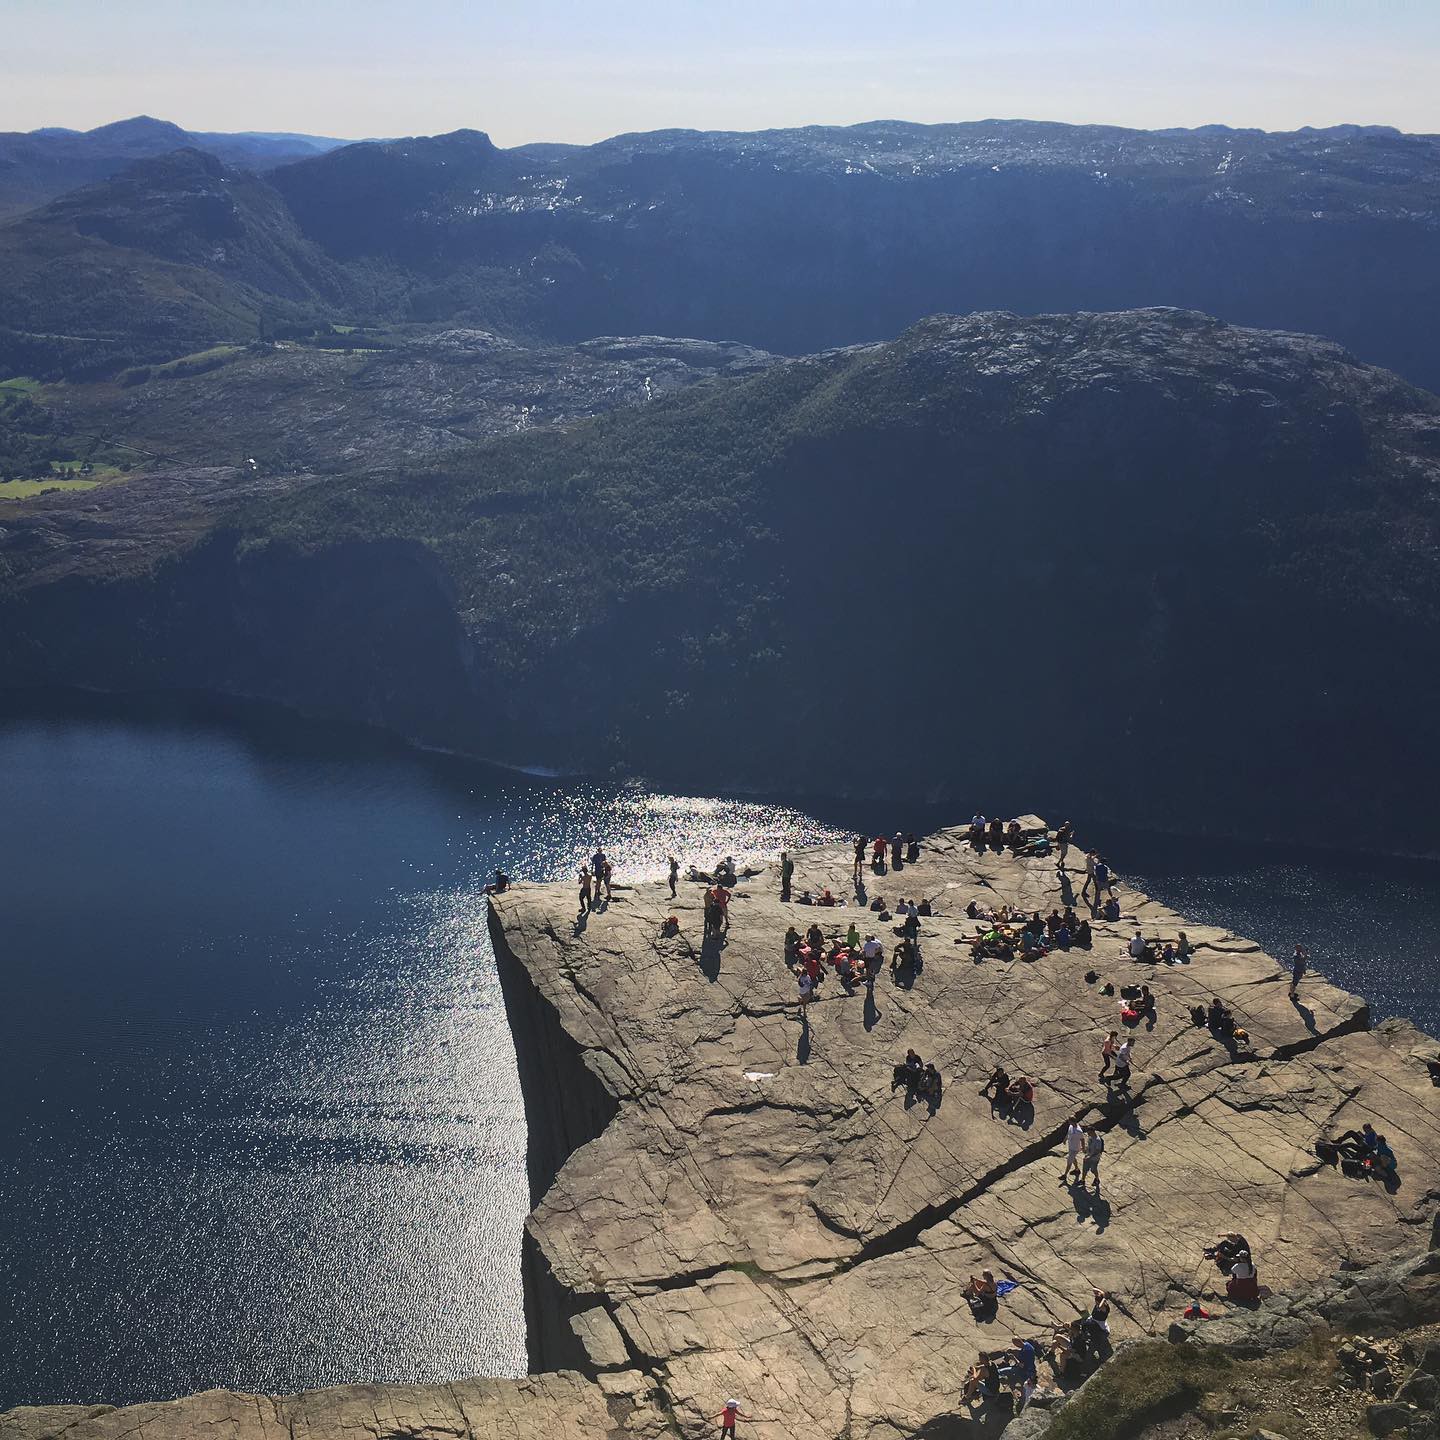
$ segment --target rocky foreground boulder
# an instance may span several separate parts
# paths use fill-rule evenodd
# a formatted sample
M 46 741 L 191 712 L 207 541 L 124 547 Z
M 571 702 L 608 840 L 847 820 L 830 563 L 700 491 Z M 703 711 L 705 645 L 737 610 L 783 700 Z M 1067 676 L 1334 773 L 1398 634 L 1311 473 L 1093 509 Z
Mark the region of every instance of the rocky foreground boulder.
M 1302 1311 L 1286 1300 L 1341 1268 L 1356 1274 L 1425 1246 L 1440 1184 L 1440 1094 L 1428 1069 L 1440 1046 L 1403 1020 L 1372 1026 L 1365 1002 L 1311 974 L 1292 1003 L 1285 971 L 1249 940 L 1186 920 L 1123 886 L 1121 923 L 1094 922 L 1094 946 L 1029 962 L 972 958 L 967 902 L 1046 911 L 1069 902 L 1081 876 L 1058 872 L 1054 858 L 975 850 L 956 829 L 925 839 L 918 863 L 863 879 L 870 897 L 928 897 L 938 914 L 922 923 L 923 967 L 909 987 L 883 973 L 872 998 L 829 981 L 802 1019 L 782 953 L 786 925 L 894 936 L 870 909 L 781 904 L 773 869 L 738 884 L 724 937 L 704 940 L 701 885 L 635 884 L 579 919 L 570 885 L 519 885 L 492 902 L 491 925 L 527 1096 L 533 1210 L 524 1246 L 532 1378 L 431 1386 L 354 1386 L 276 1400 L 220 1392 L 119 1411 L 16 1411 L 0 1419 L 0 1440 L 111 1440 L 217 1433 L 238 1437 L 700 1435 L 728 1397 L 740 1397 L 766 1437 L 879 1440 L 958 1433 L 977 1423 L 960 1402 L 964 1374 L 978 1352 L 1071 1320 L 1099 1286 L 1114 1294 L 1113 1339 L 1186 1336 L 1180 1313 L 1193 1298 L 1230 1312 L 1200 1251 L 1222 1229 L 1249 1236 L 1277 1323 Z M 1107 984 L 1148 983 L 1157 998 L 1155 1021 L 1137 1026 L 1133 1105 L 1114 1102 L 1096 1078 L 1100 1040 L 1119 1020 Z M 1313 1141 L 1371 1120 L 1387 1135 L 1399 1159 L 1399 1187 L 1349 1177 L 1317 1160 Z M 1099 1194 L 1065 1185 L 1063 1135 L 1073 1117 L 1098 1125 L 1107 1136 Z M 849 848 L 821 848 L 798 856 L 794 891 L 852 893 Z M 910 1046 L 942 1069 L 946 1090 L 935 1110 L 892 1088 L 892 1067 Z M 977 1093 L 996 1062 L 1037 1081 L 1033 1112 L 1006 1116 Z M 992 1322 L 977 1321 L 960 1290 L 983 1267 L 1017 1282 Z M 1125 950 L 1137 924 L 1163 943 L 1186 931 L 1195 953 L 1185 966 L 1132 961 Z M 1189 1013 L 1218 996 L 1249 1037 L 1228 1048 Z

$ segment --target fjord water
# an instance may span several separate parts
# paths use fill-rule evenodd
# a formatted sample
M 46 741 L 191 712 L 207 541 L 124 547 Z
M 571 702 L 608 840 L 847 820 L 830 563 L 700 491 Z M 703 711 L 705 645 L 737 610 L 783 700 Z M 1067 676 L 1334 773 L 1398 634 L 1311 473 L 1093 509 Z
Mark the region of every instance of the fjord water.
M 518 1252 L 525 1209 L 524 1114 L 485 922 L 483 886 L 497 864 L 527 879 L 568 875 L 599 839 L 627 874 L 660 873 L 670 850 L 686 861 L 761 854 L 835 834 L 827 822 L 920 830 L 956 819 L 952 813 L 896 817 L 871 804 L 827 806 L 824 820 L 781 806 L 658 795 L 633 789 L 520 777 L 321 727 L 178 701 L 148 704 L 47 697 L 0 708 L 0 971 L 7 997 L 6 1083 L 0 1123 L 0 1404 L 162 1398 L 215 1385 L 274 1392 L 348 1380 L 433 1380 L 525 1369 Z M 1229 926 L 1283 954 L 1301 938 L 1326 974 L 1370 997 L 1378 1013 L 1406 1013 L 1433 1031 L 1439 1022 L 1440 872 L 1436 867 L 1111 833 L 1101 836 L 1121 873 L 1190 916 Z
M 355 1380 L 418 1381 L 525 1371 L 518 1242 L 527 1205 L 522 1098 L 486 928 L 483 886 L 497 865 L 529 878 L 569 874 L 600 840 L 625 875 L 662 869 L 670 848 L 688 862 L 822 839 L 825 829 L 794 810 L 531 780 L 264 715 L 219 718 L 192 705 L 125 706 L 51 698 L 0 718 L 0 968 L 7 999 L 5 1096 L 0 1127 L 0 1409 L 20 1403 L 164 1398 L 215 1385 L 270 1392 Z

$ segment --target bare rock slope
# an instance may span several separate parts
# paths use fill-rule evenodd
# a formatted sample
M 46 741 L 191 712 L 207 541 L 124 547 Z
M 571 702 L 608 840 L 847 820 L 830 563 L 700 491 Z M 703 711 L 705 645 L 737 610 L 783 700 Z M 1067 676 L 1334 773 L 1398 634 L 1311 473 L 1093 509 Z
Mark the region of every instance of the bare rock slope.
M 1342 1264 L 1361 1267 L 1423 1246 L 1440 1179 L 1440 1095 L 1425 1066 L 1440 1047 L 1403 1021 L 1371 1027 L 1365 1002 L 1311 975 L 1292 1004 L 1283 969 L 1249 940 L 1188 922 L 1143 895 L 1121 889 L 1125 921 L 1095 924 L 1094 946 L 1032 962 L 972 959 L 967 901 L 1048 911 L 1073 897 L 1054 860 L 975 851 L 956 830 L 925 840 L 919 863 L 865 880 L 870 895 L 929 897 L 938 914 L 922 923 L 923 967 L 910 987 L 882 975 L 872 1000 L 830 982 L 802 1021 L 781 953 L 786 924 L 890 933 L 869 910 L 781 905 L 772 871 L 739 884 L 723 943 L 702 941 L 701 887 L 638 884 L 580 922 L 569 886 L 519 886 L 493 902 L 491 919 L 530 1111 L 535 1208 L 526 1231 L 527 1313 L 536 1378 L 434 1387 L 352 1387 L 277 1401 L 215 1394 L 110 1413 L 27 1411 L 0 1418 L 0 1440 L 164 1438 L 216 1427 L 229 1436 L 699 1435 L 727 1398 L 740 1397 L 767 1437 L 887 1440 L 963 1430 L 960 1384 L 975 1354 L 1074 1317 L 1098 1285 L 1116 1296 L 1115 1339 L 1166 1334 L 1185 1304 L 1216 1277 L 1199 1252 L 1219 1229 L 1242 1229 L 1256 1248 L 1263 1283 L 1279 1294 L 1311 1286 Z M 1158 999 L 1154 1023 L 1137 1028 L 1134 1105 L 1112 1104 L 1097 1077 L 1099 1039 L 1119 1022 L 1105 983 L 1148 982 Z M 1319 1164 L 1313 1140 L 1372 1119 L 1399 1155 L 1401 1183 L 1393 1193 Z M 1075 1116 L 1100 1125 L 1108 1137 L 1099 1195 L 1064 1185 L 1063 1133 Z M 945 1096 L 935 1111 L 892 1089 L 892 1065 L 912 1046 L 945 1073 Z M 1037 1080 L 1034 1112 L 1005 1117 L 977 1093 L 996 1062 Z M 850 894 L 849 850 L 821 849 L 798 856 L 796 888 Z M 1196 951 L 1187 966 L 1134 963 L 1124 950 L 1136 923 L 1163 941 L 1185 929 Z M 1019 1282 L 992 1323 L 977 1323 L 960 1290 L 982 1267 Z M 1217 996 L 1231 1007 L 1249 1040 L 1228 1050 L 1189 1010 Z

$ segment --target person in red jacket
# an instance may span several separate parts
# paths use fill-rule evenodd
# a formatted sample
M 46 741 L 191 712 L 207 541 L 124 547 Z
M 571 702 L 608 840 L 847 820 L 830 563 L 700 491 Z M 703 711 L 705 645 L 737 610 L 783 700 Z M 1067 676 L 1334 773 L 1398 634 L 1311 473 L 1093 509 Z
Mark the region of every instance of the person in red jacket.
M 734 1437 L 737 1419 L 749 1420 L 754 1418 L 740 1411 L 740 1401 L 732 1399 L 727 1402 L 723 1411 L 713 1418 L 721 1422 L 721 1435 Z

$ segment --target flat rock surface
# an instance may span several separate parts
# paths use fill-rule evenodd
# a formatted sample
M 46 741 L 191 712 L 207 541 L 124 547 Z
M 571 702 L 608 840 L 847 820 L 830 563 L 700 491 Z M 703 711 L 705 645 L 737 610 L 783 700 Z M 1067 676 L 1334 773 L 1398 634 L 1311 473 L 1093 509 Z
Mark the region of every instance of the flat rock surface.
M 738 884 L 723 942 L 703 941 L 701 885 L 619 884 L 610 903 L 578 919 L 571 885 L 517 886 L 494 902 L 494 929 L 587 1067 L 620 1103 L 615 1120 L 570 1157 L 528 1221 L 532 1242 L 564 1299 L 592 1371 L 437 1386 L 353 1386 L 279 1399 L 215 1392 L 112 1412 L 86 1407 L 17 1410 L 0 1417 L 0 1440 L 165 1440 L 207 1432 L 247 1440 L 339 1440 L 343 1437 L 702 1436 L 727 1398 L 739 1397 L 765 1440 L 888 1440 L 949 1432 L 974 1355 L 1074 1319 L 1098 1286 L 1114 1295 L 1113 1338 L 1166 1334 L 1187 1303 L 1220 1280 L 1200 1251 L 1220 1230 L 1240 1229 L 1254 1246 L 1262 1284 L 1279 1293 L 1310 1287 L 1344 1263 L 1363 1267 L 1423 1247 L 1440 1184 L 1440 1095 L 1425 1066 L 1440 1047 L 1403 1021 L 1370 1028 L 1365 1002 L 1310 974 L 1292 1003 L 1284 969 L 1247 939 L 1187 921 L 1121 884 L 1122 922 L 1094 921 L 1094 945 L 1030 962 L 972 958 L 967 901 L 1048 911 L 1078 898 L 1053 859 L 974 850 L 954 829 L 927 838 L 919 863 L 863 878 L 869 895 L 929 897 L 938 914 L 922 923 L 923 967 L 908 986 L 883 973 L 870 999 L 829 979 L 802 1019 L 782 949 L 787 924 L 842 935 L 850 922 L 894 945 L 893 925 L 853 903 L 832 909 L 780 903 L 774 868 Z M 1117 1103 L 1096 1078 L 1100 1040 L 1119 1020 L 1106 984 L 1148 983 L 1158 1000 L 1154 1019 L 1135 1028 L 1134 1103 Z M 1313 1141 L 1370 1119 L 1390 1137 L 1402 1179 L 1394 1193 L 1318 1163 Z M 1063 1134 L 1074 1116 L 1106 1131 L 1100 1192 L 1064 1183 Z M 935 1110 L 892 1089 L 892 1067 L 910 1046 L 941 1067 L 946 1091 Z M 849 849 L 798 854 L 794 889 L 852 894 Z M 1036 1080 L 1034 1113 L 1006 1117 L 977 1092 L 995 1063 Z M 960 1290 L 982 1267 L 1018 1282 L 990 1323 L 977 1322 Z M 1186 932 L 1195 951 L 1189 965 L 1135 963 L 1124 948 L 1136 925 L 1161 942 Z M 1249 1040 L 1228 1050 L 1189 1013 L 1216 995 L 1232 1008 Z M 680 933 L 662 938 L 662 921 L 674 914 Z
M 910 988 L 882 974 L 872 1000 L 829 979 L 803 1021 L 782 953 L 787 924 L 841 936 L 850 922 L 894 945 L 893 927 L 865 908 L 781 905 L 774 870 L 738 884 L 723 944 L 702 943 L 702 886 L 637 885 L 579 923 L 570 887 L 519 887 L 494 903 L 504 940 L 622 1108 L 606 1132 L 572 1156 L 530 1220 L 531 1234 L 562 1287 L 609 1309 L 636 1364 L 653 1375 L 688 1435 L 732 1393 L 767 1420 L 765 1435 L 890 1437 L 960 1411 L 960 1384 L 977 1351 L 1076 1317 L 1095 1285 L 1116 1295 L 1115 1336 L 1163 1332 L 1191 1298 L 1220 1278 L 1199 1252 L 1222 1229 L 1242 1230 L 1256 1248 L 1262 1283 L 1277 1291 L 1312 1284 L 1342 1262 L 1365 1263 L 1412 1248 L 1423 1238 L 1440 1173 L 1440 1097 L 1423 1062 L 1438 1046 L 1403 1022 L 1369 1029 L 1365 1002 L 1310 974 L 1292 1004 L 1285 970 L 1249 940 L 1186 920 L 1122 885 L 1122 922 L 1094 921 L 1094 945 L 1030 962 L 971 958 L 966 903 L 1062 909 L 1084 875 L 1059 873 L 1054 860 L 975 850 L 953 829 L 926 839 L 919 863 L 864 879 L 870 895 L 928 897 L 939 914 L 922 922 L 923 967 Z M 1097 1078 L 1100 1041 L 1120 1020 L 1104 983 L 1148 983 L 1158 999 L 1154 1021 L 1135 1027 L 1134 1105 L 1114 1104 Z M 1402 1183 L 1394 1194 L 1318 1163 L 1313 1141 L 1371 1118 L 1399 1155 Z M 1103 1126 L 1107 1142 L 1099 1195 L 1063 1184 L 1063 1136 L 1072 1116 Z M 794 890 L 851 895 L 851 851 L 843 847 L 798 855 Z M 892 1089 L 892 1068 L 910 1046 L 940 1067 L 947 1087 L 936 1111 Z M 977 1093 L 996 1062 L 1037 1081 L 1033 1114 L 1007 1118 Z M 978 1325 L 959 1290 L 982 1267 L 1020 1282 L 993 1323 Z M 1161 942 L 1186 932 L 1195 951 L 1189 965 L 1135 963 L 1124 948 L 1136 925 Z M 1232 1052 L 1191 1019 L 1190 1007 L 1221 997 L 1250 1037 Z M 681 921 L 678 936 L 660 937 L 668 914 Z

